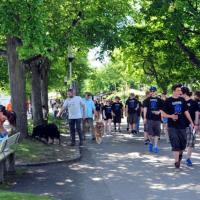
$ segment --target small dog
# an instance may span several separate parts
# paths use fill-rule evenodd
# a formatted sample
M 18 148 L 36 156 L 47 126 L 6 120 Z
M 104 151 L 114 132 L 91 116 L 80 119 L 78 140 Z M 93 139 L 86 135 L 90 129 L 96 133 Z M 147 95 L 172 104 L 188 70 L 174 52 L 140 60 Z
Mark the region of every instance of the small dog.
M 101 121 L 97 121 L 94 130 L 95 128 L 95 133 L 96 141 L 99 145 L 102 141 L 102 138 L 104 134 L 104 123 Z
M 33 132 L 32 135 L 34 138 L 39 137 L 41 140 L 42 138 L 46 139 L 46 142 L 49 143 L 49 137 L 52 141 L 52 144 L 54 144 L 54 140 L 55 138 L 59 140 L 59 145 L 61 142 L 60 137 L 60 133 L 56 124 L 51 123 L 46 125 L 45 124 L 41 125 L 39 125 L 33 128 Z

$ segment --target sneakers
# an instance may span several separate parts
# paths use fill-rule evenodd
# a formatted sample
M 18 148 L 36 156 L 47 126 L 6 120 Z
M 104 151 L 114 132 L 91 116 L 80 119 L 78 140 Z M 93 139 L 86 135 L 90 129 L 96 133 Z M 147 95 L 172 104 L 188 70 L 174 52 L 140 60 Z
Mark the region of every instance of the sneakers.
M 186 161 L 187 166 L 191 167 L 192 165 L 192 161 L 188 158 Z
M 180 162 L 175 162 L 175 168 L 178 169 L 180 168 Z
M 136 130 L 132 130 L 131 132 L 134 136 L 135 134 L 136 136 L 137 132 Z
M 159 151 L 158 147 L 154 147 L 153 150 L 154 153 L 159 153 Z
M 149 146 L 149 152 L 153 152 L 153 144 L 151 143 L 150 142 L 148 148 Z
M 144 142 L 145 145 L 148 145 L 150 141 L 149 139 L 146 139 Z

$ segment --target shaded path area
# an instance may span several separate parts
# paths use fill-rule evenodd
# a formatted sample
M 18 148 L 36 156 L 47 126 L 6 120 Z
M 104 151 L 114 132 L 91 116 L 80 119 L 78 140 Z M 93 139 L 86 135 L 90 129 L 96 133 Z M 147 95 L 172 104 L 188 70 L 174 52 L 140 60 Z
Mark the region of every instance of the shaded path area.
M 168 200 L 168 199 L 175 200 L 198 199 L 200 195 L 200 184 L 199 180 L 200 170 L 200 157 L 199 144 L 194 154 L 194 167 L 188 168 L 183 161 L 182 167 L 178 171 L 174 169 L 172 154 L 170 150 L 169 144 L 166 144 L 165 140 L 161 140 L 161 152 L 157 155 L 148 153 L 147 148 L 144 144 L 141 136 L 137 136 L 133 137 L 127 134 L 118 134 L 114 136 L 107 136 L 100 146 L 90 141 L 82 149 L 82 160 L 78 162 L 69 164 L 57 164 L 46 166 L 27 168 L 27 172 L 23 176 L 12 189 L 12 191 L 27 192 L 49 195 L 54 197 L 59 200 L 129 200 L 133 199 L 140 200 Z

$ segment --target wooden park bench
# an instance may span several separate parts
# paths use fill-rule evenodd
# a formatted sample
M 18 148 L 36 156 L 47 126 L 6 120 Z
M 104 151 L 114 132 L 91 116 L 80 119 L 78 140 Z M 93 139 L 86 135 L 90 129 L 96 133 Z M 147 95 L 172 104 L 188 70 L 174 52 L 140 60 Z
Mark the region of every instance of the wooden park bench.
M 17 144 L 20 136 L 20 134 L 19 132 L 15 134 L 2 141 L 0 144 L 0 183 L 3 183 L 4 179 L 5 172 L 15 172 L 15 151 L 12 149 L 10 148 L 15 144 Z

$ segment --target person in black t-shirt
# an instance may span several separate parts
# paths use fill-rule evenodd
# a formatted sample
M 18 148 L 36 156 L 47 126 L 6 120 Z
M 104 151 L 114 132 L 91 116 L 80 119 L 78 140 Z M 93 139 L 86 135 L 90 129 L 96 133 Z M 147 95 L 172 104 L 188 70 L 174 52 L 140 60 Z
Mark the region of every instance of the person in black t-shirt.
M 198 105 L 199 116 L 199 120 L 198 124 L 199 124 L 198 130 L 199 136 L 200 134 L 200 91 L 196 91 L 195 94 L 195 99 Z
M 139 96 L 137 94 L 135 97 L 138 101 L 139 102 L 139 106 L 137 110 L 138 119 L 136 125 L 136 130 L 138 134 L 139 132 L 140 124 L 140 120 L 142 109 L 142 104 L 139 100 Z
M 158 144 L 158 140 L 160 136 L 161 130 L 161 114 L 162 104 L 162 100 L 156 96 L 156 91 L 157 91 L 156 87 L 151 87 L 149 90 L 151 94 L 152 95 L 143 102 L 144 110 L 144 124 L 147 124 L 147 128 L 149 136 L 150 141 L 149 146 L 149 152 L 159 153 Z
M 114 126 L 115 132 L 116 130 L 116 124 L 118 124 L 118 131 L 121 132 L 120 126 L 121 122 L 121 119 L 123 111 L 123 105 L 120 101 L 120 99 L 117 95 L 115 98 L 115 101 L 112 105 L 112 111 Z
M 150 141 L 148 132 L 147 128 L 147 124 L 145 122 L 144 127 L 144 144 L 147 145 L 148 145 Z M 144 102 L 145 100 L 144 100 L 142 104 L 141 111 L 142 109 L 142 113 L 143 123 L 144 121 Z M 151 96 L 151 93 L 148 91 L 146 91 L 146 98 L 145 99 L 146 99 Z
M 130 128 L 132 134 L 137 134 L 136 128 L 136 124 L 138 120 L 137 110 L 139 107 L 139 103 L 137 99 L 135 98 L 135 94 L 133 93 L 131 93 L 130 96 L 126 102 L 126 108 L 125 113 L 128 119 L 128 121 Z
M 180 163 L 182 159 L 183 153 L 186 147 L 187 140 L 186 131 L 186 124 L 188 119 L 193 130 L 194 124 L 189 113 L 187 104 L 184 98 L 181 97 L 182 93 L 181 89 L 182 85 L 181 84 L 177 84 L 172 87 L 173 95 L 173 96 L 167 99 L 163 107 L 162 113 L 162 117 L 167 117 L 168 119 L 168 129 L 170 142 L 172 147 L 172 151 L 174 152 L 175 164 L 175 168 L 180 168 Z
M 96 115 L 95 115 L 97 122 L 100 118 L 101 114 L 102 107 L 101 109 L 102 106 L 99 99 L 98 98 L 95 102 Z
M 191 98 L 192 94 L 192 92 L 190 92 L 189 88 L 185 87 L 182 87 L 182 91 L 183 95 L 182 95 L 183 97 L 186 101 L 190 115 L 195 126 L 197 126 L 196 129 L 198 129 L 199 116 L 199 112 L 198 103 L 194 100 Z M 190 124 L 188 120 L 187 122 L 187 130 L 186 128 L 187 136 L 187 157 L 186 162 L 187 166 L 192 166 L 191 156 L 192 154 L 193 149 L 195 145 L 196 134 L 195 136 L 196 131 L 195 131 L 190 128 Z
M 110 100 L 106 100 L 106 103 L 103 107 L 103 118 L 105 122 L 105 132 L 111 134 L 111 130 L 112 114 L 112 106 Z

